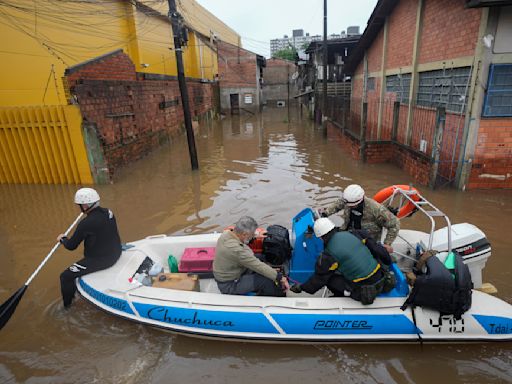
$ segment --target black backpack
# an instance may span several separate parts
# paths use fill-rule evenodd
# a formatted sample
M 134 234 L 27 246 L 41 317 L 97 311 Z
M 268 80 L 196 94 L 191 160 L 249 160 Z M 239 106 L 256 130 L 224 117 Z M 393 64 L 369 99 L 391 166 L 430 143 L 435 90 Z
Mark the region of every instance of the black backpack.
M 265 256 L 266 261 L 273 265 L 282 265 L 291 258 L 291 249 L 288 229 L 279 225 L 270 225 L 267 229 L 266 236 L 263 241 L 263 253 Z
M 437 257 L 433 256 L 426 261 L 427 270 L 426 274 L 418 275 L 413 288 L 402 308 L 403 311 L 409 306 L 419 306 L 439 311 L 441 315 L 453 315 L 456 319 L 460 319 L 463 313 L 470 309 L 472 300 L 472 291 L 473 285 L 468 267 L 463 262 L 462 258 L 456 251 L 455 254 L 455 278 L 453 278 L 451 273 Z

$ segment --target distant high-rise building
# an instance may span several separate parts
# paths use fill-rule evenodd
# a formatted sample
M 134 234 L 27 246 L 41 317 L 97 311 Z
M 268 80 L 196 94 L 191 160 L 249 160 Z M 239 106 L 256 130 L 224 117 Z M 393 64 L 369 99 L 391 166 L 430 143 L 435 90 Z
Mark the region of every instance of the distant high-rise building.
M 315 41 L 319 41 L 324 38 L 320 35 L 314 35 L 312 36 L 308 33 L 304 33 L 304 29 L 296 29 L 292 31 L 292 36 L 290 37 L 286 35 L 282 38 L 278 38 L 270 40 L 270 44 L 271 56 L 275 53 L 281 50 L 286 49 L 293 47 L 299 52 L 304 50 L 311 42 Z M 332 34 L 327 36 L 328 39 L 334 39 L 343 38 L 350 36 L 359 35 L 359 26 L 351 26 L 347 28 L 347 32 L 343 31 L 339 34 Z
M 304 34 L 304 30 L 302 29 L 297 29 L 292 31 L 292 36 L 295 37 L 302 37 Z

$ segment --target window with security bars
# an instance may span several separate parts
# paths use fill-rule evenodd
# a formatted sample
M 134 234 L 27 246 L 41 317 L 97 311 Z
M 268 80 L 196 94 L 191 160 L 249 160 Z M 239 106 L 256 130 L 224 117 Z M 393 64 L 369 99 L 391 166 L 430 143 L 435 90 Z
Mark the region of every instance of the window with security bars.
M 386 76 L 386 92 L 391 93 L 396 93 L 396 101 L 399 101 L 404 104 L 409 104 L 409 93 L 411 80 L 411 76 L 410 72 L 405 74 L 401 74 Z
M 487 90 L 486 92 L 482 116 L 487 117 L 508 117 L 512 116 L 512 64 L 494 64 L 490 66 Z
M 419 83 L 416 101 L 417 105 L 432 107 L 444 106 L 448 112 L 462 113 L 466 110 L 467 102 L 467 97 L 469 89 L 469 84 L 471 76 L 471 67 L 462 67 L 460 68 L 451 68 L 439 70 L 423 72 L 419 74 Z

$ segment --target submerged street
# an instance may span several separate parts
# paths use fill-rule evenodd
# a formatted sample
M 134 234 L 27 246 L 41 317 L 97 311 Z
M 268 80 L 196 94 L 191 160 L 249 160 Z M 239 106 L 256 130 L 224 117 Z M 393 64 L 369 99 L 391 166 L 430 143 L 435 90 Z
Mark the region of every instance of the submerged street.
M 240 343 L 195 339 L 144 327 L 102 312 L 79 298 L 68 312 L 62 308 L 58 274 L 80 255 L 59 249 L 32 283 L 0 339 L 0 383 L 159 383 L 163 382 L 220 383 L 244 380 L 248 384 L 285 378 L 286 382 L 420 383 L 424 382 L 479 383 L 512 382 L 512 352 L 509 344 L 419 345 L 277 345 Z M 352 183 L 361 184 L 370 196 L 391 184 L 411 184 L 413 178 L 397 167 L 385 164 L 372 165 L 354 161 L 340 147 L 332 130 L 326 139 L 323 131 L 293 109 L 290 120 L 285 108 L 265 111 L 262 115 L 229 117 L 200 125 L 196 134 L 199 170 L 191 172 L 186 137 L 181 135 L 144 158 L 123 168 L 112 185 L 96 185 L 103 206 L 112 209 L 116 215 L 122 241 L 127 242 L 158 234 L 196 234 L 222 230 L 243 215 L 253 216 L 261 228 L 276 223 L 290 228 L 292 218 L 305 207 L 323 208 L 336 199 L 343 188 Z M 23 284 L 55 243 L 56 236 L 69 226 L 78 213 L 73 201 L 75 185 L 18 185 L 0 184 L 0 296 L 5 299 Z M 426 187 L 416 186 L 426 198 L 448 215 L 452 223 L 469 222 L 484 231 L 492 246 L 492 255 L 484 271 L 483 280 L 495 285 L 501 299 L 512 303 L 512 284 L 509 255 L 512 244 L 506 225 L 512 214 L 512 194 L 508 191 L 457 191 L 453 189 L 430 190 Z M 402 228 L 428 229 L 429 223 L 417 215 L 402 221 Z

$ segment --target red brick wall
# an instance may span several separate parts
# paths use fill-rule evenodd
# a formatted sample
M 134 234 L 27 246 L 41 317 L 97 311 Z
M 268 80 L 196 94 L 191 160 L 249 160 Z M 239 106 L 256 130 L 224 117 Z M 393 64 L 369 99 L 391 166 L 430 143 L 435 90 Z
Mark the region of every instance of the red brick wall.
M 381 82 L 379 77 L 375 77 L 374 80 L 375 86 L 374 90 L 367 90 L 367 100 L 368 104 L 367 111 L 367 123 L 366 140 L 373 140 L 377 139 L 378 123 L 379 103 Z
M 90 61 L 70 68 L 66 71 L 68 82 L 72 83 L 79 79 L 110 80 L 128 80 L 135 81 L 136 77 L 135 66 L 128 55 L 124 54 L 122 50 L 119 50 Z
M 512 118 L 489 118 L 480 120 L 478 139 L 468 185 L 468 188 L 512 188 Z
M 386 68 L 390 69 L 412 65 L 412 57 L 416 24 L 416 20 L 418 0 L 402 0 L 394 9 L 388 20 L 388 24 Z
M 367 163 L 378 163 L 389 162 L 401 168 L 407 173 L 413 177 L 418 184 L 423 185 L 428 185 L 431 166 L 429 157 L 416 152 L 406 147 L 389 142 L 368 142 L 365 154 Z M 339 126 L 329 120 L 327 123 L 327 130 L 328 138 L 338 143 L 343 150 L 349 153 L 352 158 L 356 160 L 360 160 L 360 142 L 346 131 L 342 131 Z
M 96 126 L 111 178 L 119 168 L 145 155 L 172 136 L 181 132 L 181 127 L 184 120 L 181 99 L 177 80 L 137 80 L 135 68 L 131 63 L 132 73 L 127 70 L 129 58 L 122 52 L 104 60 L 100 66 L 94 61 L 71 71 L 66 78 L 71 92 L 77 99 L 83 118 Z M 188 81 L 188 91 L 192 118 L 213 109 L 213 84 Z M 160 110 L 160 102 L 173 101 L 179 103 Z M 124 73 L 125 79 L 118 79 L 119 73 Z M 106 72 L 111 71 L 112 77 Z
M 394 145 L 390 142 L 380 142 L 376 143 L 368 143 L 366 151 L 366 159 L 368 163 L 383 163 L 390 162 L 394 155 Z
M 254 87 L 256 84 L 256 72 L 257 68 L 256 55 L 253 53 L 237 46 L 222 42 L 218 42 L 218 62 L 219 82 L 221 87 Z
M 412 151 L 408 148 L 396 145 L 394 153 L 391 162 L 402 169 L 414 178 L 417 183 L 421 185 L 428 185 L 431 166 L 429 158 L 416 152 Z
M 383 42 L 384 30 L 382 27 L 377 36 L 374 40 L 369 48 L 367 53 L 368 61 L 368 73 L 379 71 L 381 71 Z
M 479 8 L 468 9 L 464 8 L 465 0 L 426 0 L 424 8 L 423 25 L 421 30 L 419 64 L 474 55 L 479 29 L 482 10 Z
M 361 99 L 363 94 L 363 78 L 361 77 L 356 78 L 358 79 L 353 79 L 352 82 L 352 88 L 351 97 L 354 99 Z
M 355 138 L 350 135 L 343 133 L 338 125 L 334 124 L 332 121 L 328 120 L 327 123 L 327 134 L 329 139 L 337 142 L 344 151 L 348 152 L 353 159 L 358 160 L 360 159 L 359 140 Z

